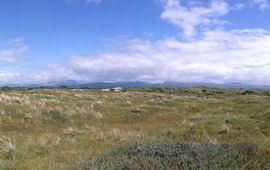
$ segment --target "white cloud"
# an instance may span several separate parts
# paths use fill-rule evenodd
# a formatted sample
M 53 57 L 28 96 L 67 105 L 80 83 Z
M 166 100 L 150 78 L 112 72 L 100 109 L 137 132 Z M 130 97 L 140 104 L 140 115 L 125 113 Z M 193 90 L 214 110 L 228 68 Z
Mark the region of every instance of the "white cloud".
M 234 10 L 240 10 L 244 9 L 246 5 L 242 3 L 237 3 L 239 4 L 235 4 L 232 8 Z
M 14 73 L 1 72 L 0 70 L 0 74 L 1 84 L 8 83 L 11 81 L 12 81 L 16 80 L 16 76 L 17 78 L 18 74 Z
M 28 51 L 28 47 L 23 41 L 21 38 L 16 38 L 8 41 L 8 43 L 10 46 L 10 48 L 0 49 L 0 62 L 13 63 L 15 63 L 20 60 L 26 56 L 27 56 Z
M 270 84 L 270 31 L 259 29 L 245 29 L 243 30 L 234 30 L 230 31 L 220 30 L 208 31 L 204 32 L 201 39 L 187 42 L 180 41 L 174 38 L 170 38 L 153 42 L 146 40 L 133 39 L 127 41 L 125 49 L 115 52 L 94 54 L 92 55 L 79 55 L 71 57 L 67 63 L 56 65 L 50 65 L 43 71 L 39 73 L 41 79 L 52 80 L 64 80 L 71 79 L 85 81 L 145 81 L 158 82 L 169 81 L 192 82 L 213 82 L 217 83 L 232 82 L 238 82 L 264 84 Z
M 183 31 L 183 35 L 188 38 L 196 35 L 198 26 L 199 27 L 208 27 L 212 25 L 221 25 L 225 23 L 227 22 L 225 21 L 220 19 L 220 17 L 226 15 L 229 11 L 229 6 L 226 2 L 222 1 L 212 1 L 212 3 L 207 6 L 192 6 L 190 7 L 182 6 L 179 0 L 161 0 L 164 4 L 164 10 L 161 15 L 161 18 L 177 26 Z
M 268 0 L 253 0 L 254 4 L 256 4 L 260 6 L 258 7 L 262 10 L 268 9 L 270 6 L 270 4 Z
M 20 73 L 0 73 L 0 77 L 3 82 L 23 83 L 44 82 L 52 80 L 74 80 L 95 82 L 96 81 L 142 81 L 159 82 L 168 81 L 191 82 L 212 82 L 216 83 L 237 82 L 263 84 L 270 84 L 270 30 L 256 29 L 245 29 L 226 31 L 222 29 L 218 30 L 213 30 L 205 31 L 200 39 L 188 41 L 182 41 L 172 38 L 156 41 L 134 39 L 123 42 L 127 45 L 118 51 L 88 55 L 77 55 L 69 58 L 69 60 L 61 64 L 52 64 L 28 74 Z

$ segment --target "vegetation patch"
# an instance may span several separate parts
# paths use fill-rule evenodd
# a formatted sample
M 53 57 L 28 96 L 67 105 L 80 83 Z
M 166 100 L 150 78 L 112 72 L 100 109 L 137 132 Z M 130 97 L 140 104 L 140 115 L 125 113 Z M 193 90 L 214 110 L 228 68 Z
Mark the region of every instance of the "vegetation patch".
M 236 161 L 235 163 L 240 169 L 257 168 L 266 169 L 270 166 L 257 159 L 259 154 L 263 162 L 266 153 L 270 152 L 270 97 L 268 91 L 256 90 L 249 91 L 238 89 L 219 89 L 203 87 L 183 88 L 152 88 L 127 89 L 123 92 L 104 93 L 97 89 L 37 88 L 30 89 L 24 88 L 0 88 L 0 169 L 23 169 L 32 170 L 55 169 L 63 170 L 78 164 L 90 157 L 95 158 L 95 165 L 99 167 L 103 159 L 108 161 L 110 155 L 112 160 L 112 167 L 119 164 L 116 160 L 124 160 L 124 165 L 136 168 L 138 163 L 147 168 L 148 164 L 155 168 L 167 164 L 171 167 L 182 167 L 187 166 L 194 169 L 201 167 L 207 167 L 208 163 L 219 168 L 220 165 L 227 165 L 225 160 Z M 248 141 L 255 144 L 255 150 L 247 153 L 254 153 L 249 157 L 235 148 L 234 144 L 241 141 Z M 124 159 L 121 149 L 111 150 L 115 148 L 127 148 L 125 153 L 138 146 L 154 151 L 133 154 L 129 159 Z M 175 148 L 187 148 L 182 155 L 175 157 L 168 156 L 178 154 L 169 149 L 171 144 Z M 172 142 L 144 142 L 126 146 L 137 141 L 191 141 L 193 144 Z M 172 161 L 179 158 L 180 163 L 176 165 L 172 162 L 163 160 L 164 156 Z M 243 155 L 241 161 L 236 155 Z M 117 156 L 112 155 L 107 153 L 111 151 Z M 211 148 L 209 152 L 202 148 Z M 157 153 L 157 157 L 153 157 L 153 153 Z M 148 161 L 140 163 L 140 159 Z M 251 159 L 255 167 L 249 163 Z M 87 161 L 77 167 L 82 167 Z M 101 164 L 107 166 L 106 161 Z M 226 149 L 229 154 L 224 154 Z M 224 160 L 221 164 L 218 160 Z M 144 156 L 145 153 L 151 156 Z M 169 155 L 163 154 L 168 152 Z
M 53 123 L 65 123 L 67 119 L 66 120 L 66 115 L 63 114 L 63 113 L 56 111 L 50 111 L 46 112 L 42 112 L 41 114 L 45 121 Z
M 108 169 L 127 170 L 125 169 L 135 170 L 140 169 L 145 170 L 168 169 L 174 170 L 181 169 L 229 169 L 263 169 L 269 165 L 270 165 L 270 157 L 269 153 L 258 153 L 255 145 L 248 143 L 242 143 L 234 145 L 222 144 L 210 144 L 208 143 L 204 144 L 169 142 L 142 142 L 120 147 L 111 152 L 85 160 L 82 164 L 71 169 L 74 170 L 90 170 L 95 169 L 104 170 Z

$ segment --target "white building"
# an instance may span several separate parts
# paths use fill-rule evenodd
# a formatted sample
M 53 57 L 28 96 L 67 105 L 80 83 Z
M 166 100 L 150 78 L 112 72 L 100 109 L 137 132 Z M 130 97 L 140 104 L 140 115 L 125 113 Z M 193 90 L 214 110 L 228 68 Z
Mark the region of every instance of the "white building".
M 113 88 L 101 89 L 102 92 L 118 92 L 122 90 L 122 87 L 115 87 Z

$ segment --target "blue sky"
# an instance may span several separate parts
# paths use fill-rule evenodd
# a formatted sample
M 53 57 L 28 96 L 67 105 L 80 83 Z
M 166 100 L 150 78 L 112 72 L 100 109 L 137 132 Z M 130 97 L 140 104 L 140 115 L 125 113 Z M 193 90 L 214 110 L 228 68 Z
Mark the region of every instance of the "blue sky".
M 52 81 L 73 80 L 88 82 L 103 81 L 107 82 L 122 81 L 140 81 L 159 82 L 168 81 L 191 82 L 211 82 L 218 83 L 235 82 L 265 84 L 270 84 L 270 0 L 264 0 L 159 0 L 39 0 L 2 0 L 0 7 L 0 84 L 17 83 L 32 83 Z

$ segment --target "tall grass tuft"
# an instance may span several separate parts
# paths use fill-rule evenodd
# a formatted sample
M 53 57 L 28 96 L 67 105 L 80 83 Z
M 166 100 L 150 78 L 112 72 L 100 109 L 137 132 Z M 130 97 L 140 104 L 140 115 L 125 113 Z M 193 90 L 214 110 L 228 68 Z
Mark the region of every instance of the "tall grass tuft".
M 1 148 L 4 152 L 4 157 L 8 159 L 14 160 L 15 159 L 16 145 L 16 140 L 9 137 L 3 136 L 5 137 L 0 138 Z

